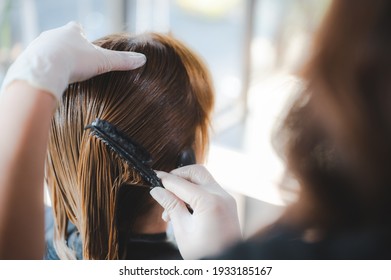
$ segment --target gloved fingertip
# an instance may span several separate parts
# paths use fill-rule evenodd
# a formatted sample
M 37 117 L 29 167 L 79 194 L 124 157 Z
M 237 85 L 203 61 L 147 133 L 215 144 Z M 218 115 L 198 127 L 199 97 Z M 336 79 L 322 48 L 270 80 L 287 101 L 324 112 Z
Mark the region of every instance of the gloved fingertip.
M 159 171 L 155 170 L 155 172 L 158 178 L 161 179 L 163 178 L 166 173 L 167 172 L 161 171 Z
M 127 52 L 128 55 L 132 57 L 144 57 L 146 60 L 146 56 L 144 54 L 137 52 Z
M 163 211 L 162 215 L 162 219 L 166 222 L 169 222 L 170 220 L 170 218 L 167 212 L 168 211 Z
M 136 53 L 130 53 L 129 57 L 130 63 L 133 68 L 138 68 L 142 66 L 146 63 L 147 59 L 145 55 L 144 54 Z
M 160 204 L 163 200 L 165 195 L 164 191 L 165 190 L 159 187 L 156 187 L 154 188 L 150 191 L 150 195 Z

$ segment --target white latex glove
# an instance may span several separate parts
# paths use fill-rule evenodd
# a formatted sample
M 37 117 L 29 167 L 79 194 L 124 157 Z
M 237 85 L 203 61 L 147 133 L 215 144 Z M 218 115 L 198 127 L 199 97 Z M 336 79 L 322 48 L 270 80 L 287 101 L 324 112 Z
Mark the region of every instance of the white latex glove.
M 150 191 L 152 196 L 165 210 L 162 218 L 166 221 L 171 220 L 176 240 L 181 254 L 184 259 L 197 259 L 215 255 L 221 252 L 222 250 L 241 239 L 241 233 L 238 218 L 236 203 L 234 199 L 224 190 L 219 185 L 205 167 L 198 165 L 193 165 L 180 168 L 168 173 L 158 171 L 157 173 L 166 189 L 157 187 Z M 193 214 L 190 214 L 185 203 L 186 203 L 194 210 Z
M 128 52 L 123 52 L 107 50 L 94 45 L 87 40 L 80 25 L 74 22 L 67 23 L 67 25 L 41 33 L 22 53 L 10 67 L 4 79 L 0 94 L 12 82 L 16 80 L 22 80 L 37 88 L 45 90 L 51 93 L 58 99 L 60 98 L 67 85 L 71 83 L 84 80 L 103 73 L 115 70 L 129 70 L 137 68 L 145 64 L 146 58 L 143 54 Z

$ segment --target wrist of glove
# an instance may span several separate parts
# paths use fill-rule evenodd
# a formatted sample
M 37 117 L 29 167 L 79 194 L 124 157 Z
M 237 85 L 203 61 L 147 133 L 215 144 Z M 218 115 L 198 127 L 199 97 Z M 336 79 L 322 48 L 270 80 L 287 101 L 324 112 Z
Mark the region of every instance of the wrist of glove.
M 145 56 L 141 54 L 130 52 L 123 52 L 107 50 L 96 46 L 89 42 L 84 35 L 81 26 L 74 21 L 62 27 L 44 32 L 32 42 L 10 67 L 4 79 L 1 90 L 1 94 L 8 85 L 14 81 L 19 80 L 25 81 L 35 87 L 50 92 L 59 100 L 69 83 L 85 80 L 96 75 L 115 70 L 129 70 L 137 68 L 143 65 L 146 60 Z

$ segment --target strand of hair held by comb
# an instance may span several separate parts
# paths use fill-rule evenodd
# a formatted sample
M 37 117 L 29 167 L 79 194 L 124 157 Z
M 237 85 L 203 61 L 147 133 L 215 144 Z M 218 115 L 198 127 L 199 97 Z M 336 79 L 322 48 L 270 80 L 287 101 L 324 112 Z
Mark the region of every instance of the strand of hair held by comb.
M 142 146 L 126 136 L 113 125 L 106 121 L 98 118 L 84 129 L 90 129 L 92 135 L 93 135 L 99 139 L 104 143 L 113 151 L 117 154 L 129 165 L 137 172 L 140 174 L 144 181 L 151 185 L 151 188 L 158 187 L 164 187 L 161 181 L 157 176 L 155 172 L 151 167 L 150 164 L 152 160 L 148 151 Z

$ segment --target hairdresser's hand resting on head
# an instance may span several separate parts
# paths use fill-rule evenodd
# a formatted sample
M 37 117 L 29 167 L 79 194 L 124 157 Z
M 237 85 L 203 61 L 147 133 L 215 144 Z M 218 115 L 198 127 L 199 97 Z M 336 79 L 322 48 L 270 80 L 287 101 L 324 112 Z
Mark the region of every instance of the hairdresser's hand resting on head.
M 154 199 L 166 210 L 163 214 L 163 219 L 167 220 L 171 220 L 179 249 L 184 259 L 197 259 L 215 255 L 221 252 L 223 249 L 241 239 L 241 234 L 235 200 L 224 190 L 219 185 L 205 167 L 198 165 L 193 165 L 180 168 L 175 170 L 170 173 L 158 172 L 157 173 L 166 189 L 160 188 L 155 188 L 150 192 Z M 190 214 L 185 203 L 186 203 L 194 210 L 193 214 Z
M 2 87 L 2 91 L 12 82 L 16 80 L 22 80 L 27 82 L 32 86 L 49 92 L 59 99 L 69 83 L 85 80 L 94 76 L 114 70 L 129 70 L 137 68 L 145 64 L 146 58 L 143 54 L 128 52 L 123 52 L 107 50 L 94 45 L 87 40 L 80 25 L 74 22 L 71 22 L 64 26 L 44 32 L 30 44 L 9 69 Z
M 0 259 L 42 259 L 44 252 L 44 222 L 43 197 L 44 167 L 50 123 L 57 101 L 69 83 L 85 80 L 95 75 L 114 70 L 131 70 L 144 64 L 146 59 L 144 55 L 127 52 L 119 52 L 107 50 L 97 47 L 87 41 L 80 26 L 75 23 L 70 23 L 65 26 L 42 33 L 37 39 L 33 41 L 8 70 L 0 92 L 0 125 L 2 132 L 0 141 Z

